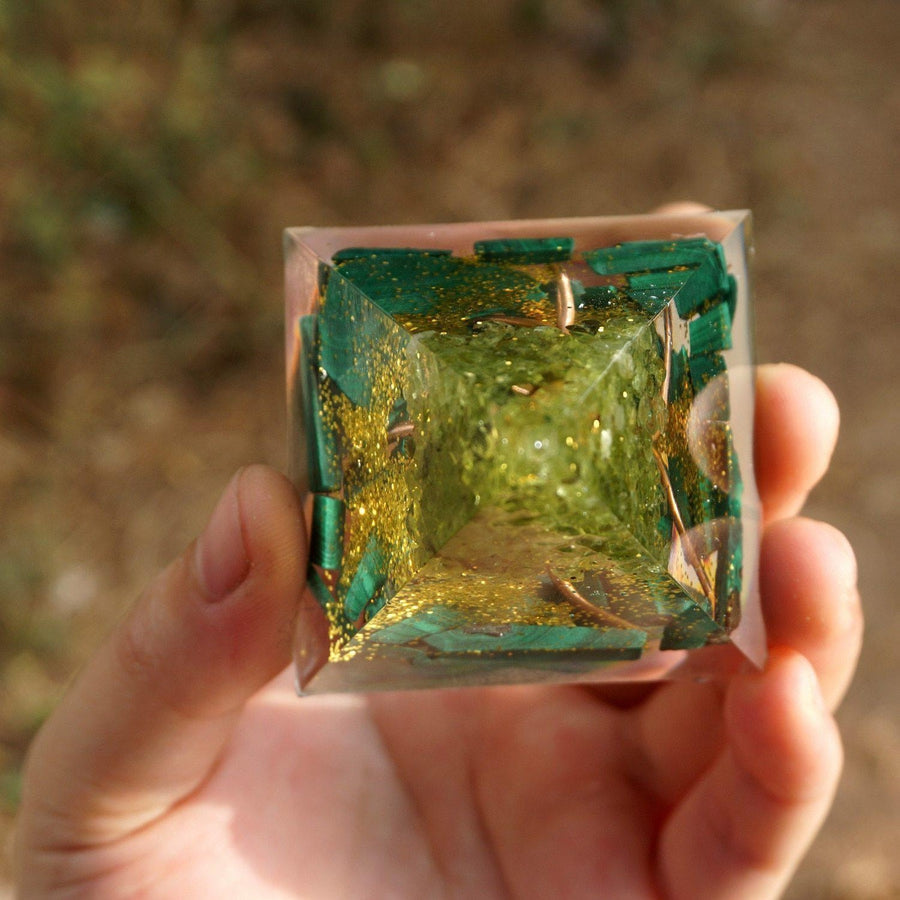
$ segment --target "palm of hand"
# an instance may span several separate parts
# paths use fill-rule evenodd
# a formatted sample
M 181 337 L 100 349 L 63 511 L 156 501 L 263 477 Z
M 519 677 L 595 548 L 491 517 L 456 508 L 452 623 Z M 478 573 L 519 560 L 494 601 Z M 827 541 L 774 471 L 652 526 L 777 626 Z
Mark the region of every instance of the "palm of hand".
M 582 896 L 601 885 L 614 897 L 654 896 L 661 836 L 677 802 L 721 750 L 721 700 L 715 688 L 672 684 L 659 689 L 628 710 L 606 703 L 598 690 L 572 687 L 493 689 L 305 700 L 301 709 L 284 677 L 268 687 L 249 703 L 231 744 L 213 775 L 192 798 L 112 850 L 110 891 L 145 883 L 152 896 L 218 896 L 223 889 L 238 897 L 441 896 Z M 654 746 L 644 745 L 643 733 L 654 728 Z

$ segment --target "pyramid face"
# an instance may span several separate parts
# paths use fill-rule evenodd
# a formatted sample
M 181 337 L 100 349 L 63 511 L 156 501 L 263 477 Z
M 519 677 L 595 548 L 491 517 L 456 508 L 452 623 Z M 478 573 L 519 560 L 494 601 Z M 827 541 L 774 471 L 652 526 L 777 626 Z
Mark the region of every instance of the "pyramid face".
M 752 472 L 752 396 L 744 215 L 718 214 L 691 218 L 649 217 L 428 227 L 288 232 L 288 340 L 292 454 L 297 484 L 313 493 L 309 587 L 319 606 L 320 628 L 302 619 L 297 643 L 309 657 L 311 634 L 320 635 L 315 672 L 305 665 L 301 688 L 309 692 L 538 681 L 625 679 L 704 673 L 745 656 L 759 662 L 765 652 L 754 579 L 758 549 L 758 506 Z

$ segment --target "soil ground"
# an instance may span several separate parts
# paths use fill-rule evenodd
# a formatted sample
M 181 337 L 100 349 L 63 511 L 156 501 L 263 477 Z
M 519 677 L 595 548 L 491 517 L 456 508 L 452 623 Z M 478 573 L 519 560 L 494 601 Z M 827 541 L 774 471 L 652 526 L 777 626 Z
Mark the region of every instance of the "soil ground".
M 234 468 L 253 459 L 284 465 L 280 231 L 285 225 L 387 223 L 628 213 L 682 197 L 755 212 L 758 358 L 800 363 L 830 382 L 843 408 L 843 435 L 830 474 L 810 500 L 807 514 L 836 523 L 855 543 L 870 628 L 858 677 L 840 714 L 848 763 L 833 813 L 788 892 L 790 898 L 876 900 L 900 896 L 900 722 L 895 693 L 900 673 L 900 619 L 891 560 L 900 524 L 898 286 L 900 282 L 900 76 L 900 6 L 892 0 L 703 2 L 688 0 L 504 0 L 447 4 L 431 0 L 239 0 L 127 5 L 104 0 L 0 2 L 0 6 L 0 733 L 0 842 L 8 833 L 19 791 L 19 766 L 29 739 L 73 671 L 151 575 L 197 532 Z

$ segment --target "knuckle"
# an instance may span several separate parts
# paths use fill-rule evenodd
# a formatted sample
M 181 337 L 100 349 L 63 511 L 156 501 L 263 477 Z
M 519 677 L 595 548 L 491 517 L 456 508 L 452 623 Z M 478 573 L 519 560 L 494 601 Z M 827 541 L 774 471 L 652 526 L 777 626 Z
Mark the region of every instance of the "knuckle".
M 141 684 L 153 683 L 161 665 L 161 655 L 154 639 L 155 630 L 142 609 L 138 608 L 119 625 L 114 636 L 114 645 L 117 661 L 124 675 L 128 680 Z

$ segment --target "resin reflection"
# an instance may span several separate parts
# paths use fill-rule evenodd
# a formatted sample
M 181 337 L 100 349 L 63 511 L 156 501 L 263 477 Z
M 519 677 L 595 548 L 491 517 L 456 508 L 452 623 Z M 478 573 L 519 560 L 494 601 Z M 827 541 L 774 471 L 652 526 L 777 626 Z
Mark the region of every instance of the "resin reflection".
M 445 246 L 435 245 L 442 228 L 423 230 L 426 244 L 387 242 L 397 232 L 369 230 L 379 241 L 316 251 L 314 232 L 299 234 L 294 248 L 306 277 L 289 281 L 289 306 L 298 476 L 314 491 L 310 585 L 329 623 L 328 663 L 307 689 L 361 689 L 555 678 L 629 677 L 627 665 L 649 654 L 670 654 L 733 642 L 748 604 L 754 618 L 754 579 L 757 506 L 749 462 L 734 433 L 749 430 L 752 413 L 745 396 L 733 410 L 731 373 L 749 362 L 748 332 L 737 271 L 720 239 L 664 235 L 601 244 L 603 220 L 573 220 L 571 232 L 541 231 L 541 223 L 525 223 L 532 233 L 497 237 L 469 225 L 468 242 L 450 225 Z

